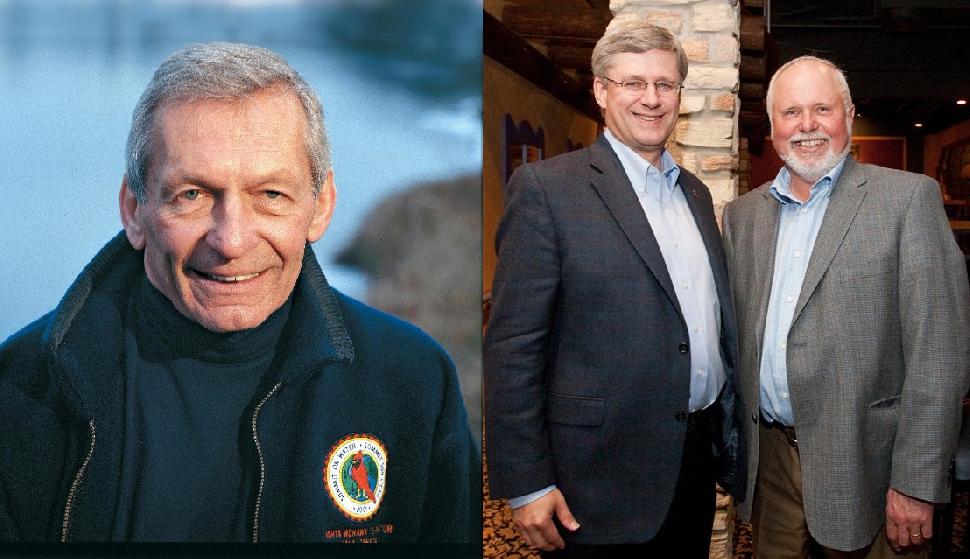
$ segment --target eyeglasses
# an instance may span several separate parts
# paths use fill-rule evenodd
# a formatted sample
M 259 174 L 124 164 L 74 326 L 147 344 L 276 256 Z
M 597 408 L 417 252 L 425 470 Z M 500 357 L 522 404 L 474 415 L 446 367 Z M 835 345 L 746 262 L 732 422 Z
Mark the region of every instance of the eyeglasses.
M 667 82 L 668 81 L 659 81 L 653 82 L 636 79 L 629 79 L 621 81 L 617 81 L 604 76 L 600 76 L 601 78 L 617 85 L 626 93 L 636 94 L 645 92 L 651 84 L 655 87 L 658 96 L 669 96 L 674 94 L 684 87 L 680 84 Z

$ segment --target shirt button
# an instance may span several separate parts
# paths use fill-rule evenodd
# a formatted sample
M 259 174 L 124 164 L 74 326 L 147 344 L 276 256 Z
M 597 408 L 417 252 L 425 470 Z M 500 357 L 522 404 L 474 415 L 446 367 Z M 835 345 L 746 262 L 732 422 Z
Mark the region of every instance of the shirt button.
M 793 297 L 789 296 L 787 296 L 785 300 L 787 301 L 785 302 L 791 303 L 793 301 Z
M 688 287 L 688 283 L 685 281 L 686 282 L 682 282 L 682 288 L 687 289 Z
M 796 250 L 793 254 L 794 257 L 797 258 L 801 256 L 801 252 Z
M 689 350 L 689 347 L 687 343 L 683 342 L 679 344 L 678 349 L 681 354 L 687 354 Z
M 782 398 L 786 400 L 789 398 L 789 394 L 786 392 L 782 392 L 781 395 Z
M 702 369 L 698 369 L 697 374 L 699 376 L 703 376 L 704 374 L 704 370 Z
M 781 350 L 785 350 L 786 349 L 786 345 L 787 344 L 783 343 L 779 345 L 779 349 Z

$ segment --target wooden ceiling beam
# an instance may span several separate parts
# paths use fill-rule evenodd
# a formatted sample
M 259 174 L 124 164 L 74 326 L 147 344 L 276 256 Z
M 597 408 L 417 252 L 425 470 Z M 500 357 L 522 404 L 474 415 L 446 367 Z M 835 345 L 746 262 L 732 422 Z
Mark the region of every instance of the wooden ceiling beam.
M 547 47 L 547 53 L 550 59 L 554 63 L 561 68 L 566 69 L 589 69 L 593 49 L 590 47 L 577 46 L 562 44 L 554 44 L 550 43 Z
M 549 39 L 566 38 L 595 43 L 603 34 L 612 17 L 610 12 L 593 9 L 573 8 L 561 8 L 553 10 L 528 6 L 510 6 L 505 7 L 502 13 L 502 23 L 512 31 L 524 38 Z
M 483 51 L 485 55 L 505 66 L 523 78 L 596 121 L 601 122 L 602 116 L 590 91 L 564 72 L 525 40 L 506 27 L 496 18 L 483 10 Z

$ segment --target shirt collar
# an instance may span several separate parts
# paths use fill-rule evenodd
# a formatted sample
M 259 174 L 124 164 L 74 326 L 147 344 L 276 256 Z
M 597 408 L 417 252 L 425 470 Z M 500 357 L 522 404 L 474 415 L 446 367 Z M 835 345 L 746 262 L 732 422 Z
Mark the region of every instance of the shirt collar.
M 830 196 L 833 185 L 839 180 L 847 156 L 843 156 L 838 163 L 817 181 L 813 185 L 810 190 L 809 199 L 804 202 L 800 202 L 791 195 L 791 174 L 787 167 L 783 165 L 773 181 L 769 191 L 781 204 L 807 204 L 815 200 Z
M 680 169 L 676 162 L 665 148 L 662 152 L 660 162 L 661 166 L 659 170 L 625 144 L 615 137 L 608 128 L 604 128 L 604 136 L 617 155 L 626 173 L 638 195 L 642 196 L 646 188 L 646 178 L 649 173 L 660 173 L 664 178 L 664 183 L 668 190 L 673 190 L 677 184 L 680 173 Z

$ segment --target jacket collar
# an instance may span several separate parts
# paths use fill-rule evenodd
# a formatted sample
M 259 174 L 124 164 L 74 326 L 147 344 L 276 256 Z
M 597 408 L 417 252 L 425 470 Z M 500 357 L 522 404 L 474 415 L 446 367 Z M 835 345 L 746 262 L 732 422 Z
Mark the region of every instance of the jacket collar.
M 42 338 L 43 348 L 53 380 L 59 384 L 67 404 L 85 419 L 113 411 L 104 409 L 107 394 L 116 393 L 122 365 L 125 310 L 129 293 L 144 274 L 143 253 L 133 249 L 122 231 L 104 246 L 74 281 L 54 311 Z M 283 343 L 272 369 L 278 372 L 277 382 L 300 385 L 327 364 L 354 360 L 354 348 L 340 312 L 337 296 L 328 283 L 311 248 L 307 245 L 295 290 L 293 308 L 282 335 Z

